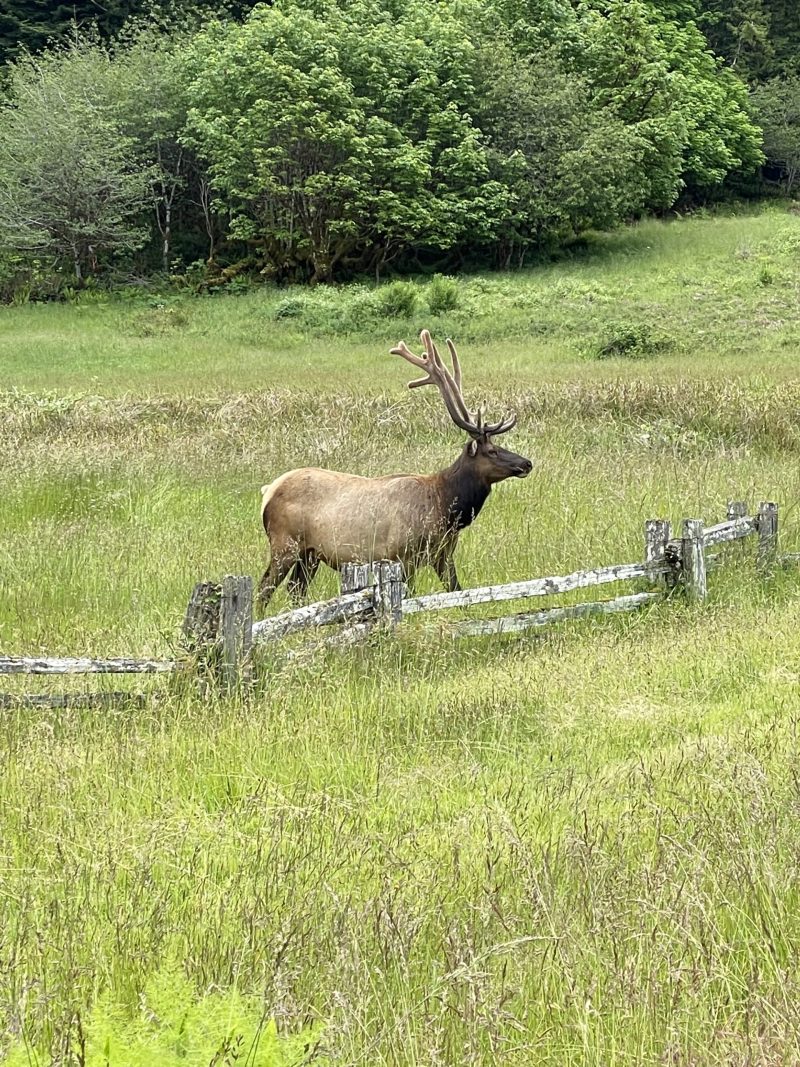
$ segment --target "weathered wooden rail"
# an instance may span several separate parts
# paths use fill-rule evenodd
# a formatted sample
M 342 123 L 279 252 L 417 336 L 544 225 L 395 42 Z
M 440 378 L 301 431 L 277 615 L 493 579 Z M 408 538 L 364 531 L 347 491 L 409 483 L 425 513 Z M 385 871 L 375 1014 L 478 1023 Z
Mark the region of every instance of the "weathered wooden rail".
M 176 668 L 176 662 L 172 660 L 158 660 L 125 658 L 109 659 L 95 659 L 87 657 L 69 657 L 61 658 L 0 656 L 0 674 L 66 675 L 71 674 L 135 674 L 172 673 Z
M 695 602 L 707 597 L 707 549 L 752 536 L 758 537 L 756 563 L 765 572 L 778 561 L 778 506 L 771 502 L 761 503 L 755 516 L 748 515 L 745 502 L 730 502 L 725 521 L 706 527 L 700 519 L 685 519 L 679 537 L 673 537 L 670 521 L 652 518 L 645 523 L 644 560 L 472 589 L 408 597 L 401 565 L 387 561 L 343 567 L 341 596 L 304 606 L 253 623 L 253 582 L 249 576 L 226 576 L 221 583 L 202 582 L 193 590 L 183 623 L 181 649 L 174 659 L 109 659 L 0 656 L 0 674 L 68 675 L 73 674 L 170 674 L 181 671 L 194 673 L 205 692 L 212 685 L 227 694 L 239 689 L 253 678 L 253 647 L 278 642 L 304 631 L 340 626 L 339 632 L 322 643 L 341 644 L 360 639 L 376 628 L 391 629 L 412 615 L 566 594 L 597 586 L 634 582 L 650 584 L 651 588 L 610 598 L 494 617 L 446 622 L 446 632 L 454 638 L 519 632 L 592 616 L 631 612 L 658 601 L 678 590 Z M 0 696 L 0 707 L 52 705 L 66 708 L 80 702 L 81 694 Z M 129 700 L 137 694 L 94 694 L 82 694 L 91 706 L 106 706 L 114 697 Z M 798 560 L 800 553 L 779 558 Z

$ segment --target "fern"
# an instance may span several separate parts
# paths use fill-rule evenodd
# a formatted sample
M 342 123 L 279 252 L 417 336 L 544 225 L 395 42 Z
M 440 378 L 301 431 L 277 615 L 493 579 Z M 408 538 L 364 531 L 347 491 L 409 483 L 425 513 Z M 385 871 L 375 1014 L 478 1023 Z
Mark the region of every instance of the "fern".
M 308 1029 L 293 1035 L 279 1035 L 274 1019 L 266 1018 L 255 998 L 243 995 L 238 991 L 214 992 L 198 997 L 188 979 L 178 969 L 162 969 L 150 979 L 143 992 L 138 1013 L 132 1017 L 108 994 L 101 996 L 84 1022 L 84 1067 L 197 1067 L 293 1067 L 313 1063 L 320 1066 L 327 1061 L 317 1053 L 318 1033 Z M 21 1041 L 9 1050 L 3 1062 L 5 1067 L 33 1067 L 47 1062 L 47 1057 L 34 1051 L 27 1042 Z

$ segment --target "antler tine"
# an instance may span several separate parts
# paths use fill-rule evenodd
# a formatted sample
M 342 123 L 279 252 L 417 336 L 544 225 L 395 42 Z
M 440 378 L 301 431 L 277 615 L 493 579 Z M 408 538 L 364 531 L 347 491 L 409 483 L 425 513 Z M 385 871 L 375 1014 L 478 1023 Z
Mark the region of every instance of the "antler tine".
M 461 370 L 457 355 L 454 360 L 454 374 L 451 373 L 442 359 L 434 342 L 428 330 L 422 330 L 420 337 L 435 371 L 428 371 L 431 375 L 435 374 L 443 380 L 453 404 L 459 409 L 462 417 L 476 429 L 474 415 L 469 411 L 461 391 Z M 447 344 L 452 356 L 454 350 L 452 342 L 448 339 Z
M 394 348 L 390 349 L 390 354 L 399 355 L 415 365 L 422 368 L 427 369 L 428 365 L 426 360 L 415 355 L 408 347 L 405 341 L 401 341 Z
M 390 354 L 399 355 L 416 366 L 427 370 L 428 374 L 422 378 L 416 379 L 408 383 L 408 388 L 412 389 L 429 384 L 436 384 L 430 373 L 430 365 L 428 361 L 425 357 L 419 357 L 412 353 L 405 342 L 401 341 L 398 345 L 390 350 Z
M 415 365 L 429 371 L 424 377 L 408 382 L 408 388 L 412 389 L 429 384 L 436 384 L 430 373 L 430 367 L 427 359 L 418 357 L 410 350 L 405 342 L 401 341 L 398 345 L 390 350 L 390 354 L 398 355 Z
M 431 384 L 436 385 L 452 421 L 458 426 L 473 435 L 479 432 L 472 417 L 466 407 L 453 379 L 441 359 L 428 331 L 424 329 L 421 334 L 421 340 L 425 349 L 425 356 L 421 357 L 415 355 L 403 341 L 389 351 L 400 356 L 409 362 L 427 372 L 425 376 L 408 383 L 409 388 L 416 388 Z
M 516 425 L 517 419 L 516 414 L 512 413 L 497 423 L 488 424 L 483 427 L 484 432 L 489 436 L 496 436 L 508 432 Z
M 461 392 L 462 382 L 460 362 L 453 341 L 447 337 L 446 342 L 450 354 L 453 367 L 453 377 L 459 392 Z
M 408 382 L 408 387 L 412 389 L 428 385 L 436 385 L 453 422 L 474 437 L 499 435 L 512 429 L 516 423 L 516 415 L 510 413 L 497 423 L 485 423 L 485 411 L 483 406 L 475 413 L 470 412 L 465 403 L 461 389 L 462 377 L 461 368 L 455 346 L 450 338 L 446 340 L 452 363 L 452 373 L 442 359 L 429 331 L 421 331 L 420 338 L 425 352 L 425 356 L 414 355 L 403 340 L 390 350 L 391 354 L 398 355 L 426 372 L 425 376 Z

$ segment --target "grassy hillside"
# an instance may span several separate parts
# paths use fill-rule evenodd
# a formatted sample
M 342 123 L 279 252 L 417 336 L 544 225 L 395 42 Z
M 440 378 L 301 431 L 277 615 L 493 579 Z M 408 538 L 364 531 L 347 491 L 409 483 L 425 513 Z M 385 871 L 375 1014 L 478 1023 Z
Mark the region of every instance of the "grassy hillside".
M 39 1049 L 40 1062 L 73 1063 L 92 1005 L 104 990 L 115 998 L 114 1033 L 164 967 L 184 970 L 198 997 L 217 988 L 251 994 L 282 1033 L 315 1026 L 311 1055 L 338 1064 L 779 1064 L 800 1056 L 797 785 L 800 571 L 787 567 L 765 582 L 754 577 L 751 547 L 732 548 L 703 608 L 661 604 L 635 617 L 566 626 L 548 636 L 452 643 L 437 623 L 410 621 L 396 638 L 345 654 L 270 663 L 253 702 L 203 702 L 163 688 L 147 711 L 2 712 L 0 747 L 0 1046 Z M 230 572 L 260 574 L 266 551 L 258 520 L 258 486 L 287 468 L 310 463 L 365 473 L 437 468 L 451 461 L 461 441 L 432 396 L 404 391 L 407 368 L 385 352 L 426 325 L 460 345 L 467 395 L 520 413 L 509 444 L 535 460 L 532 478 L 499 486 L 458 551 L 465 586 L 641 558 L 645 518 L 722 517 L 728 498 L 779 500 L 784 548 L 800 550 L 799 219 L 779 210 L 758 215 L 646 224 L 599 239 L 577 257 L 524 273 L 460 279 L 444 302 L 422 281 L 414 289 L 269 290 L 203 300 L 183 297 L 4 310 L 0 344 L 0 650 L 20 652 L 168 653 L 193 582 Z M 329 571 L 312 588 L 321 597 L 336 588 Z

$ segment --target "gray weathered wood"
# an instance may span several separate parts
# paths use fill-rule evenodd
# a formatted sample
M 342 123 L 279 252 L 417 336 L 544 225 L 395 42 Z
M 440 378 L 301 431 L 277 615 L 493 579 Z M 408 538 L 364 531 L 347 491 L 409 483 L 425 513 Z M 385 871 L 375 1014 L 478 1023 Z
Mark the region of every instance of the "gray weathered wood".
M 144 707 L 148 700 L 148 695 L 141 693 L 132 693 L 124 692 L 102 692 L 98 693 L 84 692 L 61 694 L 0 694 L 0 709 L 37 708 L 71 708 L 75 707 L 106 708 L 122 706 Z
M 221 681 L 223 688 L 230 692 L 250 676 L 252 636 L 253 583 L 251 576 L 226 576 L 222 583 L 219 626 L 221 649 Z
M 482 636 L 517 632 L 546 626 L 599 614 L 612 614 L 633 611 L 643 606 L 663 599 L 662 594 L 655 592 L 646 592 L 623 596 L 612 600 L 585 603 L 564 607 L 511 615 L 500 618 L 459 622 L 450 627 L 447 632 L 454 637 Z
M 175 661 L 124 658 L 106 659 L 96 659 L 85 657 L 67 657 L 63 658 L 43 657 L 22 657 L 0 656 L 0 674 L 35 674 L 39 675 L 133 673 L 167 673 L 177 670 Z
M 652 569 L 657 567 L 666 568 L 664 573 L 653 577 L 654 582 L 668 589 L 674 584 L 674 578 L 667 551 L 671 536 L 671 524 L 669 520 L 659 519 L 650 519 L 645 521 L 645 564 Z
M 219 583 L 201 582 L 194 587 L 185 615 L 182 628 L 185 645 L 189 652 L 206 658 L 217 641 L 219 629 L 220 606 L 222 594 L 222 587 Z
M 751 517 L 743 516 L 728 520 L 705 529 L 704 536 L 704 543 L 706 547 L 736 540 L 752 535 L 757 531 L 757 520 Z
M 522 599 L 552 595 L 592 586 L 636 579 L 654 579 L 668 572 L 667 564 L 636 563 L 619 565 L 576 572 L 563 576 L 544 577 L 526 581 L 453 592 L 438 593 L 406 599 L 402 606 L 403 616 L 419 612 L 469 606 L 483 603 Z
M 372 589 L 375 621 L 395 626 L 402 618 L 402 606 L 406 593 L 406 589 L 403 566 L 400 562 L 383 560 L 364 564 L 346 563 L 341 569 L 341 584 L 342 592 L 354 592 L 366 589 Z
M 707 580 L 704 549 L 704 525 L 701 519 L 685 519 L 683 523 L 682 540 L 682 558 L 684 587 L 687 595 L 692 601 L 703 601 L 707 595 Z
M 360 591 L 372 587 L 373 581 L 373 575 L 372 564 L 363 564 L 347 563 L 340 570 L 341 584 L 341 593 L 345 594 Z
M 372 586 L 354 592 L 348 593 L 328 601 L 315 603 L 255 622 L 252 627 L 252 636 L 254 641 L 276 640 L 303 629 L 311 627 L 318 627 L 335 623 L 359 619 L 374 614 L 374 596 Z
M 775 566 L 778 554 L 778 504 L 773 502 L 760 502 L 757 519 L 758 539 L 757 564 L 761 570 L 768 570 Z
M 727 505 L 727 519 L 730 520 L 747 517 L 748 513 L 748 506 L 746 501 L 729 501 Z
M 659 565 L 663 563 L 667 545 L 671 537 L 671 524 L 669 520 L 659 519 L 650 519 L 645 521 L 645 563 L 649 566 Z
M 402 564 L 389 561 L 380 561 L 371 565 L 374 594 L 374 607 L 377 620 L 385 625 L 394 626 L 401 620 L 403 612 L 403 603 L 406 591 Z

